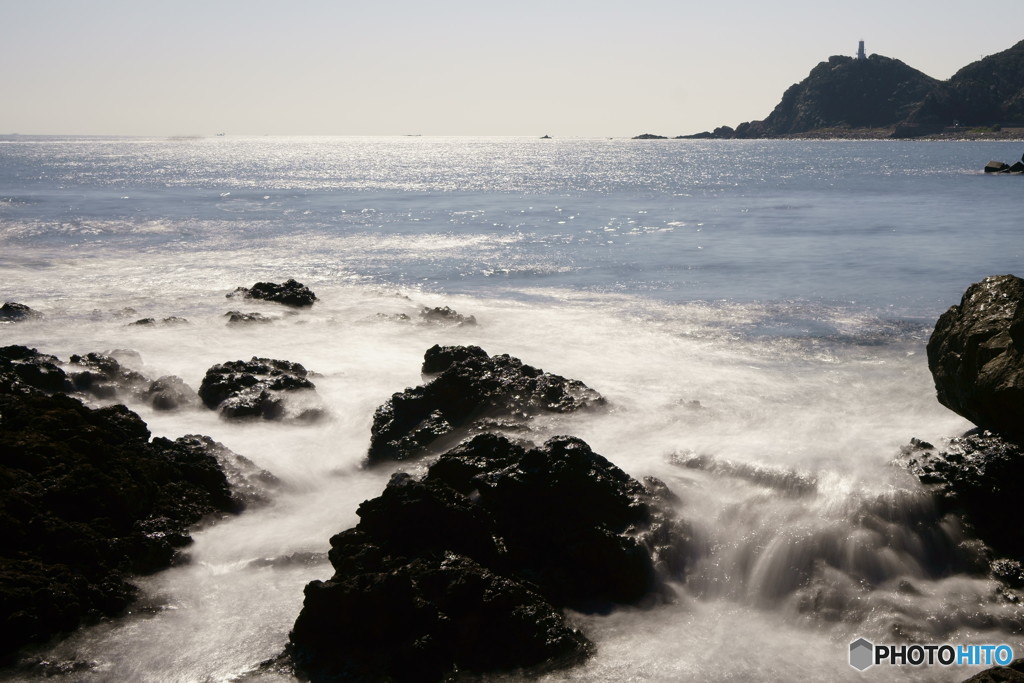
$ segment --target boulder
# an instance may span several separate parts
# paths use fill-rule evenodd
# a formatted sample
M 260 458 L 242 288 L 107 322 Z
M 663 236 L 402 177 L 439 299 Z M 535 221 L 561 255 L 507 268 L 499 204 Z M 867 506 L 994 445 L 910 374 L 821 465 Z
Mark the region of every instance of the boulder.
M 374 416 L 368 458 L 370 464 L 393 460 L 404 460 L 421 454 L 425 448 L 442 437 L 451 439 L 474 422 L 486 418 L 505 417 L 525 421 L 533 414 L 545 412 L 566 413 L 603 404 L 605 399 L 600 394 L 579 381 L 544 372 L 508 355 L 489 356 L 479 347 L 434 347 L 425 354 L 424 367 L 431 371 L 444 370 L 428 383 L 393 395 L 389 401 L 378 408 Z
M 566 621 L 559 609 L 606 610 L 618 603 L 636 604 L 659 593 L 665 578 L 682 576 L 688 532 L 676 519 L 664 485 L 645 487 L 573 437 L 557 437 L 538 448 L 484 433 L 440 456 L 420 479 L 396 472 L 380 497 L 359 505 L 357 526 L 332 537 L 329 557 L 335 571 L 330 580 L 312 582 L 306 587 L 304 605 L 291 633 L 287 653 L 299 675 L 316 680 L 442 681 L 455 676 L 509 673 L 527 675 L 580 662 L 594 651 L 590 642 Z
M 0 391 L 0 573 L 0 661 L 8 663 L 22 646 L 45 642 L 86 623 L 122 612 L 137 594 L 129 575 L 155 571 L 178 561 L 180 549 L 190 543 L 189 528 L 211 515 L 239 511 L 244 502 L 233 494 L 218 458 L 230 451 L 204 438 L 152 439 L 143 420 L 122 405 L 93 409 L 64 394 L 47 395 L 37 390 Z
M 248 298 L 275 302 L 294 307 L 310 307 L 317 300 L 317 296 L 309 288 L 293 279 L 289 279 L 283 283 L 257 282 L 250 288 L 240 287 L 227 296 L 241 296 Z
M 19 322 L 28 319 L 41 317 L 41 314 L 26 305 L 14 302 L 5 302 L 0 308 L 0 323 L 8 323 Z
M 1003 162 L 991 160 L 985 165 L 984 170 L 985 173 L 1005 173 L 1009 172 L 1010 166 Z
M 1018 441 L 1024 439 L 1024 304 L 1024 280 L 1011 275 L 990 277 L 970 286 L 964 294 L 960 304 L 952 307 L 940 317 L 927 345 L 928 364 L 934 379 L 939 402 L 981 427 Z
M 284 420 L 306 422 L 313 421 L 325 415 L 325 410 L 315 392 L 315 385 L 309 378 L 309 372 L 300 364 L 283 360 L 253 357 L 250 361 L 237 360 L 216 365 L 207 370 L 198 393 L 204 405 L 211 410 L 218 410 L 222 418 L 231 419 L 258 418 L 269 420 Z

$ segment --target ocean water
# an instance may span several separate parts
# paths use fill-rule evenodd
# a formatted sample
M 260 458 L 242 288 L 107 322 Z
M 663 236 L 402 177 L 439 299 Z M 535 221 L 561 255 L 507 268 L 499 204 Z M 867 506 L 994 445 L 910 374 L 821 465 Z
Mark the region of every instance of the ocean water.
M 82 630 L 41 653 L 47 660 L 81 662 L 67 680 L 209 681 L 280 680 L 257 667 L 281 651 L 300 608 L 304 583 L 329 577 L 328 538 L 355 524 L 358 503 L 379 494 L 394 468 L 363 469 L 373 411 L 394 392 L 419 384 L 422 353 L 433 344 L 473 344 L 587 383 L 609 399 L 608 411 L 538 419 L 534 437 L 574 433 L 633 476 L 658 475 L 682 498 L 679 513 L 695 526 L 697 558 L 672 602 L 600 615 L 570 614 L 599 647 L 584 667 L 547 675 L 549 681 L 790 680 L 964 680 L 982 667 L 891 667 L 860 674 L 847 665 L 850 641 L 976 644 L 1007 642 L 1024 655 L 1024 610 L 996 599 L 994 583 L 962 571 L 974 547 L 956 519 L 939 517 L 927 493 L 892 461 L 913 436 L 936 443 L 971 426 L 936 402 L 923 348 L 936 318 L 977 279 L 1021 271 L 1020 178 L 982 174 L 989 158 L 1012 162 L 1024 151 L 1019 143 L 913 142 L 540 140 L 517 138 L 68 138 L 0 137 L 0 298 L 30 305 L 45 317 L 0 327 L 0 345 L 25 344 L 64 358 L 93 351 L 136 350 L 147 375 L 177 374 L 196 389 L 212 364 L 259 356 L 299 361 L 310 370 L 332 417 L 314 425 L 224 422 L 203 408 L 163 414 L 133 404 L 155 435 L 208 434 L 284 481 L 271 504 L 196 531 L 189 564 L 138 579 L 144 597 L 130 616 Z M 224 298 L 237 287 L 292 277 L 310 286 L 321 299 L 310 311 Z M 415 322 L 422 306 L 451 306 L 480 324 L 455 328 Z M 223 314 L 239 307 L 277 318 L 270 325 L 227 327 Z M 184 316 L 190 325 L 137 327 L 129 321 Z

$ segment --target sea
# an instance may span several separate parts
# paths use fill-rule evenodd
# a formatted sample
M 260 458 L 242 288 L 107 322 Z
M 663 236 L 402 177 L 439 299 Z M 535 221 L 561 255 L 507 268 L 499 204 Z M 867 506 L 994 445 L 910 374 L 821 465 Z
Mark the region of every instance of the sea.
M 671 599 L 601 614 L 567 614 L 598 646 L 587 664 L 542 676 L 543 681 L 964 680 L 985 666 L 878 665 L 862 673 L 849 665 L 850 642 L 970 645 L 1007 644 L 1024 657 L 1024 608 L 1001 598 L 993 580 L 964 570 L 979 547 L 957 518 L 939 514 L 928 492 L 897 463 L 901 448 L 917 437 L 938 445 L 973 426 L 938 403 L 924 350 L 936 318 L 982 277 L 1024 271 L 1024 179 L 981 172 L 990 159 L 1014 162 L 1024 150 L 1020 142 L 822 141 L 723 141 L 494 137 L 178 137 L 174 138 L 0 136 L 0 298 L 28 305 L 43 317 L 0 327 L 0 345 L 23 344 L 57 356 L 129 349 L 147 376 L 176 375 L 196 389 L 212 364 L 260 356 L 298 362 L 309 370 L 330 416 L 313 424 L 226 421 L 202 407 L 164 413 L 130 402 L 155 436 L 209 435 L 280 479 L 269 503 L 197 529 L 185 564 L 137 580 L 142 596 L 129 615 L 80 630 L 37 653 L 47 675 L 74 681 L 288 681 L 259 665 L 283 651 L 309 581 L 329 579 L 328 539 L 358 522 L 357 506 L 381 492 L 393 471 L 424 472 L 423 461 L 365 468 L 373 412 L 394 393 L 422 383 L 422 353 L 432 345 L 472 344 L 584 382 L 607 398 L 606 410 L 536 418 L 530 439 L 572 433 L 634 477 L 658 476 L 679 496 L 678 514 L 694 529 L 694 559 Z M 310 310 L 226 297 L 238 287 L 290 278 L 309 286 L 320 299 Z M 417 314 L 438 305 L 475 318 L 477 325 L 431 325 Z M 240 309 L 274 318 L 270 324 L 228 326 L 225 313 Z M 187 318 L 188 325 L 129 325 L 138 319 Z M 42 678 L 43 673 L 6 672 L 7 680 Z

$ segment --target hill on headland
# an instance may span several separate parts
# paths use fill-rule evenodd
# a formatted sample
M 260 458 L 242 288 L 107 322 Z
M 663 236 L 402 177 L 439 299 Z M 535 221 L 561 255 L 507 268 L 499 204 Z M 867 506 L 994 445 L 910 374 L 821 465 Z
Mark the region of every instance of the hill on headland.
M 1024 40 L 1009 49 L 984 58 L 963 68 L 947 81 L 939 81 L 897 60 L 876 54 L 866 58 L 834 56 L 814 67 L 805 79 L 787 89 L 778 105 L 764 120 L 741 123 L 737 127 L 722 126 L 713 131 L 679 137 L 728 139 L 743 138 L 815 137 L 862 138 L 941 136 L 965 137 L 973 133 L 1012 134 L 1009 128 L 1024 128 Z M 1024 135 L 1023 129 L 1016 136 Z

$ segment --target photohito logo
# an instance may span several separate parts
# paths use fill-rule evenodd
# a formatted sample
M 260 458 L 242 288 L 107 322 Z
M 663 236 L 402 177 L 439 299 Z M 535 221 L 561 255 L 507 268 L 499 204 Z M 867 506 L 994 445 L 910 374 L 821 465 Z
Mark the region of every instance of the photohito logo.
M 1007 644 L 989 645 L 916 644 L 886 645 L 876 645 L 862 637 L 850 643 L 849 658 L 850 666 L 862 672 L 875 665 L 916 666 L 926 665 L 955 666 L 971 666 L 975 665 L 994 666 L 1004 666 L 1013 662 L 1013 649 Z

